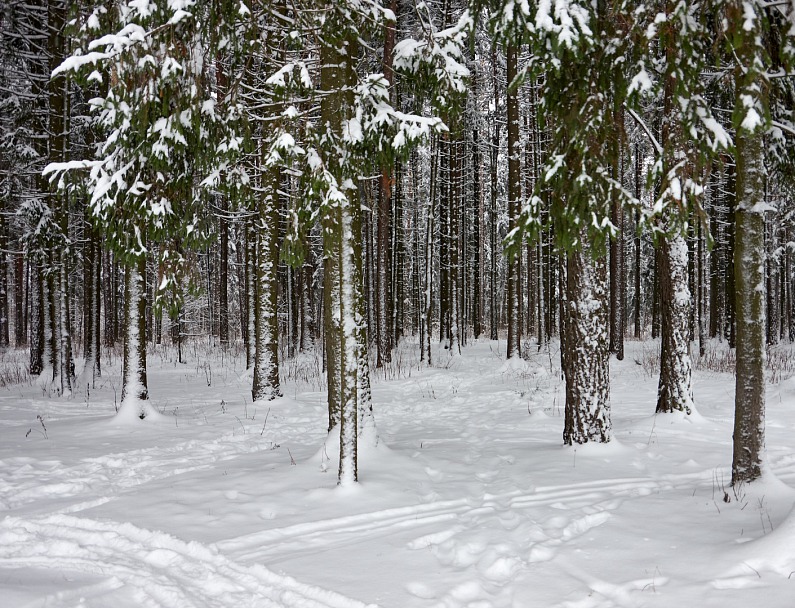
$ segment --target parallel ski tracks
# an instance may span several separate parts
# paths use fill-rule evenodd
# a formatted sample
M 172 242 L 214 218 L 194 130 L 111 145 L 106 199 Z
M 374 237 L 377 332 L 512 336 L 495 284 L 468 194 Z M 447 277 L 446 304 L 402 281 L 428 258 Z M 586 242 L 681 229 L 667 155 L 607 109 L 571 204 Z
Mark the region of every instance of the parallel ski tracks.
M 325 546 L 355 542 L 358 535 L 365 533 L 372 535 L 390 535 L 403 529 L 418 528 L 447 521 L 465 521 L 478 516 L 545 506 L 573 510 L 617 498 L 630 498 L 690 486 L 695 482 L 711 480 L 712 471 L 667 476 L 659 480 L 639 477 L 591 481 L 574 484 L 538 487 L 528 493 L 515 491 L 499 494 L 485 494 L 480 499 L 466 498 L 425 503 L 303 523 L 253 533 L 219 542 L 215 545 L 223 552 L 245 562 L 261 561 L 271 555 L 290 549 L 320 545 Z

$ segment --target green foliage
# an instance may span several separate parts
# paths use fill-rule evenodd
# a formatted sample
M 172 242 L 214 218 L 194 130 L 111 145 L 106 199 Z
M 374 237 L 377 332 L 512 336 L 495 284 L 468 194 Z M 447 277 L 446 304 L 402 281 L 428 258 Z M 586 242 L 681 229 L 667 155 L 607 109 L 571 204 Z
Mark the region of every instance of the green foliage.
M 57 175 L 65 171 L 77 171 L 90 193 L 90 215 L 112 250 L 128 265 L 148 252 L 148 243 L 158 243 L 157 262 L 164 276 L 159 292 L 183 284 L 191 269 L 180 252 L 197 249 L 207 242 L 211 230 L 204 210 L 217 188 L 233 192 L 244 180 L 239 172 L 230 169 L 244 150 L 246 124 L 233 96 L 224 96 L 216 80 L 224 68 L 216 59 L 221 52 L 234 59 L 245 52 L 249 11 L 244 3 L 221 0 L 187 0 L 179 5 L 162 0 L 119 2 L 109 8 L 100 4 L 82 21 L 74 21 L 82 46 L 53 73 L 71 72 L 87 87 L 104 91 L 91 101 L 96 114 L 96 123 L 104 141 L 97 150 L 97 159 L 54 165 L 46 170 Z

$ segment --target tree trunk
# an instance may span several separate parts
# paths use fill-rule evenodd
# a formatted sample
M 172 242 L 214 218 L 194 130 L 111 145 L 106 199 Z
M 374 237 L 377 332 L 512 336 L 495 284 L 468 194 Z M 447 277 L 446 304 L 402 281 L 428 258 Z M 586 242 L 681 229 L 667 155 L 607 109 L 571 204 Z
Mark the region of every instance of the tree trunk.
M 615 228 L 615 234 L 611 237 L 609 250 L 610 262 L 609 284 L 610 288 L 610 352 L 616 355 L 617 360 L 621 361 L 624 357 L 624 302 L 623 293 L 626 280 L 624 258 L 624 213 L 619 196 L 614 194 L 611 201 L 611 222 Z M 617 171 L 614 168 L 614 176 Z
M 244 321 L 246 329 L 245 335 L 246 365 L 247 369 L 251 369 L 255 363 L 255 346 L 256 342 L 255 331 L 255 323 L 257 304 L 256 294 L 257 290 L 256 282 L 257 274 L 257 265 L 258 243 L 254 220 L 250 217 L 245 220 L 244 230 L 245 234 L 245 292 L 246 296 Z
M 25 262 L 23 254 L 19 253 L 14 256 L 15 282 L 14 300 L 15 306 L 15 346 L 18 348 L 27 345 L 27 319 L 24 295 L 25 293 Z
M 514 45 L 508 45 L 506 53 L 508 89 L 507 96 L 508 178 L 508 229 L 509 233 L 517 229 L 520 211 L 521 191 L 521 156 L 519 130 L 519 111 L 518 90 L 510 85 L 517 76 L 518 48 Z M 507 317 L 508 325 L 507 358 L 517 357 L 521 356 L 521 334 L 520 311 L 521 284 L 519 268 L 520 249 L 509 257 L 507 269 Z
M 8 273 L 10 266 L 8 262 L 10 255 L 8 252 L 8 234 L 6 224 L 6 211 L 4 208 L 5 200 L 0 201 L 0 348 L 7 348 L 10 344 L 9 322 L 10 316 L 8 290 Z
M 334 346 L 328 353 L 329 405 L 339 408 L 340 450 L 338 482 L 342 486 L 358 481 L 358 442 L 360 422 L 362 428 L 372 428 L 372 413 L 369 406 L 369 373 L 366 362 L 363 274 L 362 270 L 361 207 L 347 167 L 336 162 L 329 164 L 332 179 L 326 183 L 325 208 L 322 217 L 324 247 L 327 258 L 325 317 L 326 336 Z M 342 142 L 343 122 L 351 116 L 353 102 L 352 87 L 356 83 L 355 60 L 358 55 L 358 37 L 336 8 L 330 8 L 324 27 L 320 51 L 321 89 L 328 92 L 321 100 L 321 119 L 328 141 Z
M 129 419 L 139 418 L 143 419 L 155 412 L 149 402 L 146 359 L 147 350 L 145 337 L 147 296 L 146 285 L 146 256 L 140 256 L 136 261 L 128 265 L 124 277 L 123 359 L 121 404 L 117 415 Z
M 497 240 L 497 193 L 498 157 L 500 133 L 499 121 L 494 119 L 490 155 L 490 175 L 491 179 L 489 221 L 490 247 L 489 295 L 490 319 L 490 340 L 498 340 L 497 287 L 497 259 L 499 254 Z M 493 43 L 491 56 L 493 88 L 493 102 L 496 115 L 499 104 L 499 85 L 497 69 L 496 43 Z
M 278 203 L 279 175 L 278 168 L 263 167 L 263 191 L 258 203 L 255 230 L 256 251 L 254 340 L 254 354 L 252 396 L 252 401 L 271 400 L 281 396 L 278 363 L 278 319 L 277 315 L 278 277 L 278 228 L 279 224 Z
M 219 341 L 222 348 L 227 348 L 229 344 L 229 323 L 228 280 L 229 261 L 228 257 L 229 251 L 229 224 L 226 214 L 228 211 L 227 197 L 221 196 L 221 216 L 219 219 L 219 227 L 220 239 L 219 243 L 220 253 L 219 283 L 218 287 L 219 291 L 219 309 L 218 313 L 219 321 Z
M 566 397 L 563 439 L 566 445 L 594 442 L 602 443 L 610 441 L 611 433 L 609 394 L 609 331 L 608 324 L 609 308 L 607 298 L 606 264 L 604 258 L 593 260 L 588 249 L 569 253 L 566 261 L 565 292 L 561 316 L 561 360 L 566 382 Z
M 659 251 L 660 270 L 661 322 L 661 357 L 656 412 L 683 411 L 690 414 L 693 408 L 692 383 L 692 367 L 689 350 L 689 322 L 691 303 L 691 298 L 688 286 L 688 250 L 685 238 L 679 235 L 662 240 Z
M 736 52 L 740 67 L 735 70 L 736 107 L 744 118 L 736 133 L 736 198 L 734 244 L 734 281 L 736 309 L 736 383 L 732 486 L 756 480 L 762 473 L 762 452 L 764 448 L 765 376 L 766 351 L 765 346 L 765 289 L 764 196 L 765 178 L 764 151 L 765 117 L 767 113 L 767 78 L 759 72 L 763 65 L 760 41 L 764 29 L 762 10 L 757 4 L 737 0 L 729 6 L 730 25 L 737 31 L 740 42 Z M 756 120 L 749 120 L 751 112 L 755 112 Z

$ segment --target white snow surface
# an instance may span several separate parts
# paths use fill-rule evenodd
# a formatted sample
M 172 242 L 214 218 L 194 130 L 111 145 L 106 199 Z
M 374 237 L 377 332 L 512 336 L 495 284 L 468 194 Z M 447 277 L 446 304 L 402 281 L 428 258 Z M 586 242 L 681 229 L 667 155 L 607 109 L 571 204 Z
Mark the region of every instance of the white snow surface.
M 93 390 L 79 385 L 70 400 L 51 396 L 39 383 L 0 388 L 0 607 L 126 608 L 355 607 L 431 608 L 792 607 L 795 596 L 795 450 L 791 438 L 795 420 L 795 379 L 768 388 L 766 472 L 762 481 L 735 490 L 729 486 L 734 382 L 728 373 L 694 372 L 697 416 L 654 415 L 658 377 L 636 363 L 660 343 L 627 342 L 624 362 L 611 361 L 613 441 L 607 445 L 561 446 L 563 395 L 557 346 L 539 352 L 531 345 L 529 359 L 504 361 L 505 342 L 479 341 L 451 359 L 444 349 L 434 354 L 437 367 L 426 369 L 416 360 L 417 344 L 402 344 L 387 372 L 373 373 L 373 402 L 380 440 L 359 447 L 359 485 L 337 487 L 338 444 L 324 445 L 327 417 L 318 360 L 308 354 L 284 364 L 284 398 L 254 405 L 241 357 L 190 347 L 187 365 L 175 363 L 175 352 L 162 348 L 149 356 L 151 404 L 164 415 L 124 425 L 114 424 L 114 395 L 119 393 L 119 357 L 103 360 L 103 377 Z

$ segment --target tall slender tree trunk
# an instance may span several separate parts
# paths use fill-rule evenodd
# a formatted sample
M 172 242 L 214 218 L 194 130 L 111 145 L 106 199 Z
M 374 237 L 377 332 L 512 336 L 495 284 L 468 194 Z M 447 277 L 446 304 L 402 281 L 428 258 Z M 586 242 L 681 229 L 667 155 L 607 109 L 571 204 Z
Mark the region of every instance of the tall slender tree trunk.
M 332 338 L 335 352 L 329 351 L 329 404 L 339 410 L 340 451 L 338 481 L 341 486 L 358 481 L 358 449 L 359 427 L 374 429 L 369 400 L 369 372 L 366 361 L 366 330 L 364 312 L 364 282 L 362 262 L 362 212 L 357 193 L 346 167 L 335 158 L 329 165 L 332 182 L 327 184 L 325 208 L 322 216 L 324 247 L 328 261 L 326 283 L 325 321 L 327 339 Z M 320 49 L 321 89 L 328 93 L 322 98 L 320 107 L 322 126 L 329 141 L 342 141 L 344 121 L 351 116 L 353 102 L 352 86 L 356 83 L 355 61 L 358 56 L 358 38 L 337 7 L 329 6 Z M 332 370 L 332 357 L 336 357 L 335 366 Z
M 379 182 L 378 197 L 376 262 L 376 342 L 377 350 L 376 367 L 380 368 L 391 361 L 391 333 L 389 329 L 389 320 L 392 316 L 391 271 L 392 249 L 390 240 L 393 190 L 395 181 L 392 166 L 386 166 L 382 168 Z M 395 78 L 392 65 L 395 43 L 395 25 L 389 24 L 386 28 L 384 39 L 383 56 L 384 75 L 391 89 Z M 390 0 L 390 9 L 397 16 L 397 0 Z M 390 94 L 393 102 L 395 94 Z
M 474 338 L 478 339 L 483 332 L 483 288 L 482 223 L 484 218 L 483 207 L 483 199 L 481 181 L 481 159 L 478 121 L 473 121 L 472 128 L 472 157 L 473 209 L 474 216 L 473 229 L 473 248 L 474 258 L 472 267 L 473 273 L 473 328 Z M 477 105 L 479 99 L 478 91 L 479 75 L 473 49 L 471 57 L 472 69 L 472 97 Z
M 610 350 L 620 362 L 624 357 L 624 310 L 623 305 L 624 301 L 623 294 L 626 280 L 624 258 L 624 214 L 620 199 L 617 195 L 614 195 L 611 202 L 611 222 L 615 228 L 615 234 L 611 237 L 609 250 L 610 262 Z
M 765 328 L 766 324 L 764 279 L 765 257 L 765 217 L 764 192 L 766 173 L 764 162 L 764 138 L 768 105 L 768 82 L 765 74 L 761 42 L 765 27 L 763 9 L 758 3 L 735 0 L 729 6 L 729 23 L 739 40 L 736 51 L 739 67 L 735 68 L 736 107 L 742 119 L 736 133 L 736 196 L 734 246 L 734 283 L 736 299 L 736 381 L 735 416 L 732 473 L 732 485 L 750 482 L 761 476 L 764 444 L 765 385 Z
M 249 216 L 245 221 L 244 229 L 245 249 L 245 305 L 244 309 L 245 315 L 244 320 L 245 334 L 246 366 L 248 370 L 255 365 L 255 346 L 256 342 L 255 331 L 255 324 L 257 301 L 256 297 L 257 289 L 256 283 L 257 267 L 258 243 L 254 220 Z
M 691 312 L 692 302 L 690 284 L 690 253 L 685 233 L 668 236 L 662 239 L 657 251 L 660 311 L 661 357 L 656 412 L 683 411 L 690 414 L 693 408 L 692 377 L 692 365 L 690 357 Z M 679 178 L 672 173 L 672 168 L 686 152 L 682 145 L 683 135 L 672 118 L 675 101 L 673 93 L 673 77 L 669 76 L 665 84 L 663 116 L 661 134 L 663 183 L 660 191 L 664 209 L 660 227 L 663 234 L 669 234 L 676 213 L 680 213 L 685 201 L 673 194 L 674 189 L 669 180 L 676 179 L 679 186 Z M 672 53 L 669 47 L 665 52 Z
M 507 95 L 508 177 L 508 232 L 517 230 L 520 210 L 521 190 L 521 143 L 519 135 L 519 105 L 517 88 L 510 85 L 518 74 L 518 46 L 508 45 L 506 52 L 508 90 Z M 507 355 L 508 359 L 522 355 L 520 344 L 521 338 L 520 307 L 521 287 L 519 264 L 521 249 L 508 259 L 507 274 L 507 318 L 508 324 Z
M 19 253 L 14 255 L 15 283 L 14 299 L 15 307 L 15 346 L 19 348 L 27 344 L 27 318 L 24 295 L 25 295 L 25 262 L 23 253 Z
M 7 348 L 10 344 L 9 320 L 10 316 L 8 290 L 8 271 L 11 265 L 7 262 L 11 255 L 8 252 L 8 230 L 6 226 L 6 219 L 5 200 L 0 200 L 0 348 Z
M 43 265 L 38 261 L 34 261 L 31 280 L 31 293 L 29 297 L 31 301 L 30 346 L 30 371 L 31 375 L 39 376 L 43 373 L 45 364 L 46 340 L 46 282 L 44 278 Z
M 453 127 L 454 131 L 449 142 L 449 162 L 448 166 L 449 184 L 447 206 L 448 204 L 448 242 L 449 268 L 448 272 L 449 290 L 449 346 L 451 355 L 460 355 L 461 339 L 462 297 L 461 282 L 462 275 L 461 268 L 461 212 L 460 208 L 461 196 L 461 175 L 460 128 L 456 121 Z
M 254 355 L 252 393 L 252 401 L 271 400 L 281 396 L 278 363 L 278 319 L 277 314 L 278 278 L 278 247 L 279 205 L 278 201 L 279 179 L 279 168 L 263 167 L 263 191 L 257 205 L 257 215 L 255 227 L 256 259 L 255 286 Z
M 490 175 L 491 179 L 490 198 L 489 221 L 490 250 L 489 293 L 490 323 L 490 340 L 498 340 L 498 324 L 499 320 L 497 305 L 497 260 L 499 254 L 497 240 L 497 193 L 498 157 L 500 133 L 499 122 L 494 119 L 490 155 Z M 492 47 L 491 55 L 493 88 L 493 102 L 496 115 L 499 104 L 499 94 L 498 67 L 495 42 Z
M 641 302 L 642 298 L 641 289 L 641 246 L 640 223 L 640 210 L 635 210 L 635 226 L 634 249 L 635 258 L 634 263 L 634 335 L 635 339 L 639 340 L 642 334 L 641 317 Z M 640 146 L 636 143 L 635 148 L 635 196 L 640 202 L 642 194 L 642 160 L 640 156 Z
M 229 344 L 229 301 L 228 303 L 229 281 L 228 275 L 229 269 L 229 224 L 226 214 L 228 211 L 228 202 L 226 196 L 221 196 L 221 216 L 219 219 L 219 229 L 220 237 L 219 242 L 220 254 L 219 283 L 218 287 L 219 291 L 219 341 L 222 348 L 227 348 Z

